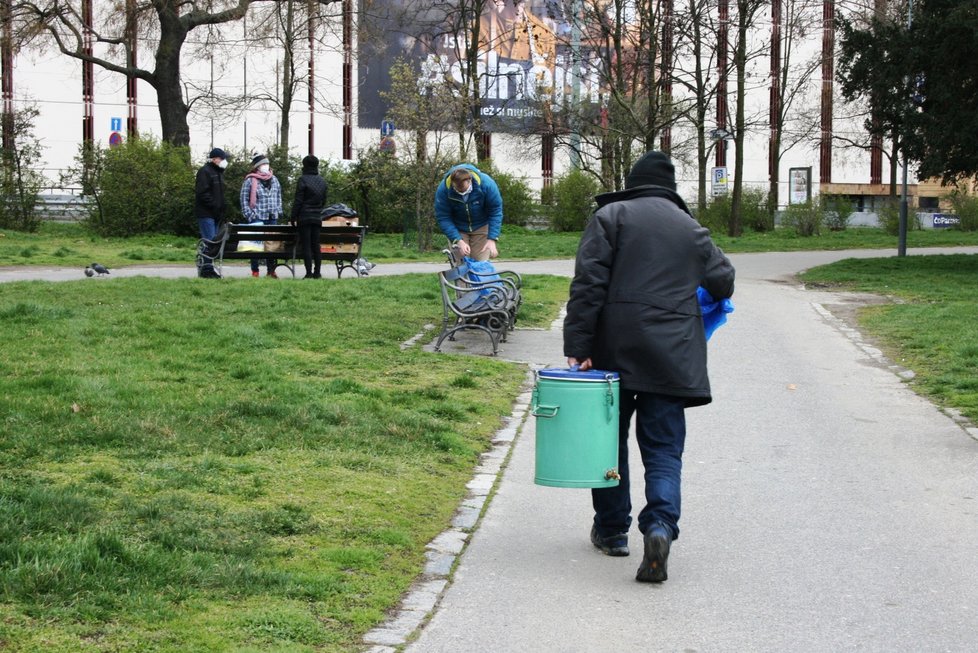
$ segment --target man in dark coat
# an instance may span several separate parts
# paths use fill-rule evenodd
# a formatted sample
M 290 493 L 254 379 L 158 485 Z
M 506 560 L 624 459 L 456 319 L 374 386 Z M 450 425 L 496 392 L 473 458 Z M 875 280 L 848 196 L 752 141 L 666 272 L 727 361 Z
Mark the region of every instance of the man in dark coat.
M 228 164 L 227 155 L 221 148 L 213 148 L 208 156 L 208 160 L 196 173 L 194 214 L 198 221 L 201 239 L 214 240 L 220 224 L 224 220 L 225 205 L 223 173 Z M 213 266 L 213 259 L 204 256 L 204 261 L 199 271 L 199 276 L 207 278 L 220 278 Z
M 621 478 L 619 486 L 591 490 L 595 514 L 591 535 L 592 543 L 608 555 L 628 556 L 627 536 L 631 521 L 627 440 L 632 414 L 636 415 L 636 436 L 644 464 L 646 504 L 637 517 L 644 541 L 644 556 L 636 577 L 641 582 L 660 582 L 667 579 L 666 566 L 670 545 L 679 535 L 681 466 L 685 439 L 685 408 L 707 404 L 711 399 L 707 368 L 707 347 L 696 287 L 702 286 L 718 301 L 733 295 L 735 272 L 730 262 L 692 215 L 677 193 L 673 164 L 663 153 L 649 152 L 636 163 L 626 179 L 625 190 L 597 196 L 599 210 L 592 216 L 581 238 L 564 327 L 564 349 L 570 365 L 614 371 L 620 374 L 619 471 Z

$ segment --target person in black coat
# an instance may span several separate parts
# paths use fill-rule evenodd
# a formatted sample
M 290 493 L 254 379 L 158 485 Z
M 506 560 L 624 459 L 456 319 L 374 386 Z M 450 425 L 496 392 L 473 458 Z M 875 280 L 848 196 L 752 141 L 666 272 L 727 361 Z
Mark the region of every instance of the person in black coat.
M 578 252 L 564 327 L 564 351 L 570 365 L 619 372 L 621 395 L 619 406 L 619 486 L 591 490 L 594 513 L 591 542 L 608 555 L 628 556 L 627 536 L 631 523 L 627 438 L 632 415 L 636 414 L 636 438 L 644 461 L 646 504 L 638 516 L 638 528 L 643 535 L 644 555 L 636 576 L 640 582 L 660 582 L 667 579 L 666 563 L 672 541 L 679 536 L 681 466 L 686 433 L 684 409 L 709 403 L 712 399 L 707 371 L 707 344 L 696 290 L 701 285 L 718 301 L 733 296 L 735 273 L 732 264 L 693 217 L 676 191 L 674 168 L 668 157 L 659 152 L 648 152 L 630 170 L 624 190 L 597 196 L 598 208 L 583 233 Z
M 225 211 L 224 182 L 223 174 L 228 164 L 227 155 L 221 148 L 213 148 L 208 155 L 208 161 L 196 172 L 194 214 L 198 221 L 201 239 L 214 240 L 220 224 L 223 220 Z M 213 266 L 213 258 L 205 258 L 198 275 L 207 278 L 220 278 Z
M 291 214 L 290 221 L 298 226 L 300 244 L 305 266 L 305 278 L 321 279 L 321 267 L 322 255 L 320 245 L 320 236 L 322 225 L 322 212 L 327 194 L 327 183 L 318 173 L 319 159 L 311 154 L 302 159 L 302 173 L 297 183 Z

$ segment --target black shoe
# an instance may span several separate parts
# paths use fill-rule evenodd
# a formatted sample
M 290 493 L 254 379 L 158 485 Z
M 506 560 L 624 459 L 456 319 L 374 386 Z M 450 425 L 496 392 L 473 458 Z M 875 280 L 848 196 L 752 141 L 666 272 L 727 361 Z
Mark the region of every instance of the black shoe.
M 667 563 L 672 537 L 670 530 L 664 525 L 660 523 L 654 523 L 644 535 L 644 556 L 636 575 L 636 581 L 658 583 L 667 580 Z
M 317 272 L 315 272 L 312 278 L 317 279 L 321 279 L 322 277 L 321 273 Z
M 593 545 L 607 555 L 617 557 L 629 556 L 627 533 L 621 533 L 606 537 L 601 537 L 598 533 L 596 527 L 592 526 L 590 537 Z
M 200 271 L 199 276 L 203 278 L 222 278 L 220 274 L 216 270 L 212 268 L 206 268 Z

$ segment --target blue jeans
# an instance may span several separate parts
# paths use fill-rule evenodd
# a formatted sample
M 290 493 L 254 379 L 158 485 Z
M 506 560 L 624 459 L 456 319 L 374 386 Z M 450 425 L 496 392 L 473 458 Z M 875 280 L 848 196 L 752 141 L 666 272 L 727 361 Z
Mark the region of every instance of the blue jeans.
M 621 478 L 619 485 L 615 487 L 592 489 L 592 502 L 595 512 L 594 523 L 600 535 L 607 536 L 627 532 L 631 524 L 631 508 L 627 443 L 632 414 L 636 414 L 636 436 L 645 470 L 645 486 L 646 504 L 637 517 L 639 529 L 643 534 L 656 522 L 661 522 L 671 529 L 673 539 L 678 537 L 681 506 L 681 471 L 686 432 L 685 419 L 685 402 L 683 398 L 657 394 L 622 390 L 619 405 L 619 471 Z
M 214 240 L 218 229 L 216 219 L 208 217 L 199 217 L 198 220 L 200 235 L 202 239 L 210 240 Z M 213 258 L 204 257 L 204 263 L 201 269 L 213 269 Z

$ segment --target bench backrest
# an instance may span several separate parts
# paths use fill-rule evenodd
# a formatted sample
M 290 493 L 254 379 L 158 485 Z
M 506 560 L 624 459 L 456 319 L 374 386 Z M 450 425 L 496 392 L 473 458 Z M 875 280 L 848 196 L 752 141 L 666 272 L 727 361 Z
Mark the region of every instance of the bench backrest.
M 228 240 L 232 241 L 251 240 L 278 240 L 290 242 L 296 238 L 296 232 L 295 227 L 288 225 L 261 225 L 239 224 L 228 224 Z
M 469 272 L 469 267 L 466 263 L 462 265 L 445 270 L 443 273 L 447 281 L 454 283 L 465 279 Z
M 366 226 L 325 226 L 321 228 L 320 237 L 320 244 L 357 244 L 362 243 L 366 230 Z

